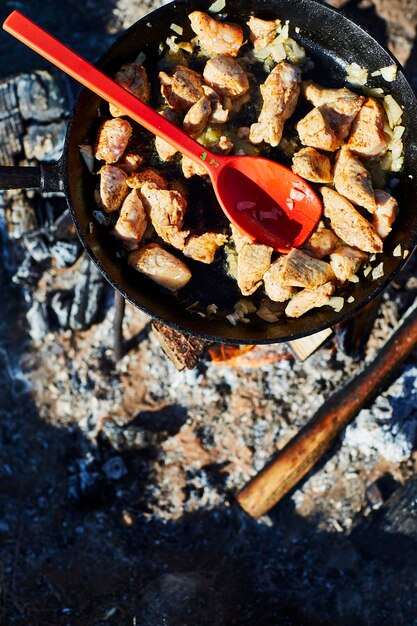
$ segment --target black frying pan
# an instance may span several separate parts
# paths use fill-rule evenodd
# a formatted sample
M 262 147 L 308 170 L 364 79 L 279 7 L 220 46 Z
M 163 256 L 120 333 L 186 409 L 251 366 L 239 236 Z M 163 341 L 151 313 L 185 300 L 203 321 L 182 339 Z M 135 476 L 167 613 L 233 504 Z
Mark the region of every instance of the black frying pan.
M 203 311 L 206 304 L 216 303 L 221 311 L 231 312 L 239 294 L 234 282 L 227 279 L 218 266 L 210 267 L 197 263 L 192 263 L 193 279 L 180 299 L 164 291 L 130 268 L 116 256 L 119 245 L 104 228 L 96 224 L 91 228 L 95 179 L 88 173 L 79 153 L 79 146 L 92 136 L 97 124 L 97 110 L 102 104 L 96 95 L 84 89 L 77 100 L 68 129 L 63 157 L 54 165 L 42 164 L 33 168 L 0 168 L 0 188 L 39 187 L 45 191 L 60 190 L 64 192 L 80 238 L 90 256 L 110 283 L 130 302 L 154 318 L 181 330 L 212 341 L 243 344 L 256 344 L 286 341 L 308 335 L 347 319 L 381 292 L 406 262 L 391 254 L 398 244 L 411 252 L 416 242 L 417 228 L 417 101 L 400 67 L 396 81 L 383 85 L 404 108 L 405 144 L 405 163 L 395 195 L 399 202 L 400 212 L 392 233 L 385 243 L 385 251 L 381 258 L 384 263 L 385 275 L 376 281 L 364 280 L 350 287 L 344 295 L 354 297 L 354 303 L 346 303 L 341 313 L 336 313 L 329 307 L 311 311 L 299 319 L 281 319 L 272 325 L 255 316 L 251 325 L 238 324 L 235 328 L 225 319 L 207 319 L 197 315 L 189 305 L 198 301 Z M 227 19 L 244 25 L 251 14 L 266 19 L 278 18 L 300 28 L 300 33 L 295 36 L 316 64 L 309 77 L 321 84 L 343 86 L 345 77 L 345 65 L 356 62 L 372 71 L 397 61 L 365 31 L 335 10 L 314 0 L 231 0 L 226 0 Z M 98 67 L 113 76 L 123 63 L 133 61 L 141 50 L 146 53 L 146 68 L 156 67 L 159 58 L 158 45 L 173 34 L 170 27 L 173 22 L 184 26 L 184 40 L 192 36 L 187 15 L 194 10 L 207 10 L 213 0 L 191 1 L 181 0 L 167 5 L 146 16 L 125 32 L 99 61 Z

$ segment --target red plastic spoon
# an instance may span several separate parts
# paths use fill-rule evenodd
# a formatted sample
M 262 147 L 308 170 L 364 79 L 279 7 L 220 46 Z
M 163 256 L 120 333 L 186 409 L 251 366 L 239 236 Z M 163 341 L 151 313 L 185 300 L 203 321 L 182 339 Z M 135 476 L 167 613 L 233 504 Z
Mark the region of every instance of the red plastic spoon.
M 316 194 L 304 180 L 279 163 L 259 157 L 247 156 L 220 156 L 212 153 L 127 91 L 19 12 L 15 10 L 3 23 L 3 28 L 22 42 L 101 97 L 121 109 L 130 117 L 198 164 L 204 166 L 209 175 L 219 203 L 230 221 L 254 240 L 271 246 L 278 251 L 287 252 L 293 247 L 299 247 L 307 240 L 316 227 L 322 213 L 322 205 Z

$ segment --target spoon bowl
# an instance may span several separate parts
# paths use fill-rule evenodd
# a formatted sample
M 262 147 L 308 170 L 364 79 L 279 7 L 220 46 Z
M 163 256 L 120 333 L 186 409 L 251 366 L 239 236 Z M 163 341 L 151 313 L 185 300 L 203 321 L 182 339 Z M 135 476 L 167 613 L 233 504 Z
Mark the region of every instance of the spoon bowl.
M 281 252 L 288 252 L 291 248 L 301 246 L 313 232 L 321 216 L 322 206 L 318 197 L 306 182 L 283 165 L 261 157 L 223 156 L 212 153 L 152 109 L 18 11 L 13 11 L 2 25 L 5 30 L 101 97 L 125 112 L 125 114 L 171 145 L 184 155 L 205 168 L 211 179 L 216 195 L 223 210 L 231 222 L 254 241 L 268 245 Z

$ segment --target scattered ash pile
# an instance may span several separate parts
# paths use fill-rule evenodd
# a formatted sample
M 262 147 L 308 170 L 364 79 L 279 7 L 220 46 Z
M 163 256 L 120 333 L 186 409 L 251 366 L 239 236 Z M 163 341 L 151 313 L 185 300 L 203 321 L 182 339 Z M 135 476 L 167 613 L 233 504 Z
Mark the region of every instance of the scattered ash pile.
M 0 272 L 2 312 L 0 323 L 0 623 L 9 626 L 25 624 L 179 626 L 284 625 L 416 624 L 417 490 L 415 445 L 417 424 L 417 354 L 412 355 L 390 387 L 361 413 L 317 469 L 267 516 L 255 523 L 237 507 L 233 495 L 302 427 L 329 396 L 371 360 L 415 299 L 417 259 L 413 258 L 383 298 L 362 362 L 344 354 L 334 337 L 303 364 L 296 360 L 286 345 L 255 349 L 232 363 L 212 360 L 206 351 L 195 369 L 178 372 L 163 352 L 148 318 L 127 305 L 124 325 L 127 353 L 116 365 L 113 352 L 114 294 L 80 248 L 63 197 L 51 194 L 41 197 L 37 192 L 13 191 L 1 195 Z M 40 71 L 1 81 L 0 90 L 9 103 L 1 114 L 3 163 L 30 163 L 34 159 L 53 161 L 60 154 L 72 99 L 67 81 L 54 72 Z

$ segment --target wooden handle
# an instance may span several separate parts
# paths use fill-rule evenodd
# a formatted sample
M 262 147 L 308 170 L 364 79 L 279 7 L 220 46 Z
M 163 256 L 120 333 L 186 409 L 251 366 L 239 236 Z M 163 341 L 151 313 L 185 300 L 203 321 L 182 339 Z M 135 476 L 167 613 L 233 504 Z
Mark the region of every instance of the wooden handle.
M 353 419 L 364 404 L 375 398 L 388 381 L 396 368 L 408 357 L 417 344 L 417 306 L 414 306 L 401 325 L 381 350 L 373 362 L 369 365 L 349 383 L 333 395 L 317 412 L 309 423 L 273 458 L 271 462 L 238 493 L 236 497 L 241 507 L 254 518 L 258 518 L 266 513 L 302 479 L 331 446 L 340 433 Z

